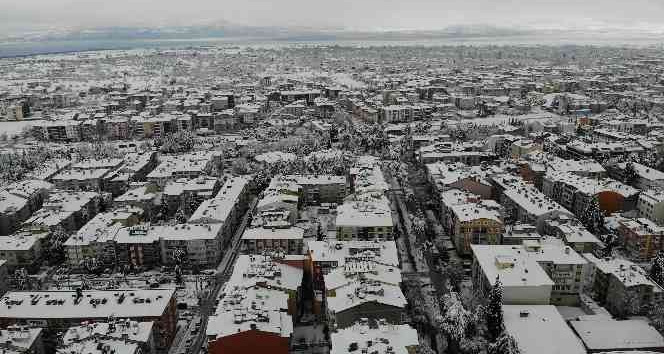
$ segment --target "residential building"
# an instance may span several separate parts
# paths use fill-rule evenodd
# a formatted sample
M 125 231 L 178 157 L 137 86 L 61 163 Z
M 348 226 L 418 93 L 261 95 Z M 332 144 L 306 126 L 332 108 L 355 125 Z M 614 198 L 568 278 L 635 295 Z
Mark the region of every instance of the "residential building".
M 12 271 L 23 268 L 29 271 L 35 271 L 41 264 L 43 252 L 42 243 L 40 237 L 27 232 L 19 232 L 9 236 L 0 236 L 0 260 L 6 260 L 1 268 L 6 271 L 8 269 Z
M 583 344 L 570 328 L 556 308 L 551 305 L 503 305 L 503 318 L 506 333 L 515 338 L 520 354 L 557 354 L 561 353 L 572 354 L 587 354 Z
M 333 241 L 327 240 L 323 241 L 309 240 L 306 246 L 308 253 L 312 260 L 315 267 L 319 268 L 324 275 L 339 267 L 343 267 L 347 262 L 362 261 L 373 261 L 382 264 L 396 266 L 400 265 L 395 241 Z
M 664 352 L 664 337 L 645 320 L 641 319 L 621 320 L 620 321 L 608 318 L 595 319 L 591 318 L 584 318 L 568 322 L 576 334 L 582 341 L 588 354 L 599 353 L 622 352 L 628 353 L 647 352 Z
M 562 214 L 573 217 L 572 213 L 536 189 L 531 184 L 527 184 L 524 180 L 518 177 L 507 175 L 499 175 L 491 178 L 495 190 L 494 194 L 505 210 L 504 217 L 505 223 L 519 222 L 536 225 L 539 232 L 542 232 L 544 225 L 544 221 Z
M 503 234 L 504 228 L 500 211 L 500 205 L 492 200 L 483 200 L 476 203 L 461 203 L 448 206 L 451 211 L 451 216 L 449 219 L 449 224 L 444 226 L 449 230 L 458 254 L 470 254 L 470 244 L 499 244 L 501 235 Z
M 563 240 L 565 244 L 580 253 L 591 253 L 601 248 L 603 244 L 596 236 L 586 229 L 578 219 L 570 218 L 565 215 L 561 215 L 555 218 L 545 221 L 545 234 L 555 236 Z
M 632 164 L 636 177 L 632 184 L 638 189 L 643 190 L 655 189 L 659 190 L 664 189 L 664 172 L 658 170 L 635 162 L 632 163 Z M 614 178 L 624 181 L 625 179 L 625 170 L 627 163 L 625 162 L 620 162 L 610 167 L 609 171 Z
M 293 332 L 293 319 L 288 313 L 288 295 L 278 290 L 259 287 L 240 287 L 226 288 L 222 295 L 214 315 L 209 317 L 206 332 L 208 340 L 208 353 L 213 354 L 240 353 L 262 353 L 289 354 L 290 339 Z
M 260 254 L 265 251 L 280 251 L 289 254 L 302 254 L 304 245 L 304 230 L 298 226 L 276 227 L 267 224 L 261 227 L 257 227 L 247 228 L 244 232 L 241 239 L 242 244 L 241 249 L 244 254 Z
M 175 289 L 124 289 L 120 290 L 39 291 L 7 292 L 0 302 L 0 325 L 5 326 L 19 324 L 25 324 L 44 328 L 44 339 L 46 352 L 52 352 L 57 334 L 66 331 L 72 326 L 79 326 L 83 321 L 98 322 L 107 321 L 109 317 L 122 318 L 138 321 L 154 321 L 155 345 L 158 351 L 169 347 L 175 335 L 176 329 Z
M 326 293 L 327 307 L 337 327 L 342 328 L 351 326 L 362 318 L 367 318 L 375 320 L 384 319 L 391 324 L 401 324 L 405 322 L 406 308 L 407 302 L 400 288 L 401 278 L 401 272 L 397 266 L 383 265 L 372 261 L 346 262 L 343 267 L 339 267 L 324 276 Z
M 302 203 L 306 205 L 319 205 L 322 203 L 334 203 L 341 204 L 346 196 L 347 192 L 346 180 L 345 176 L 323 175 L 288 175 L 280 177 L 283 180 L 290 180 L 302 187 Z
M 607 309 L 613 315 L 619 317 L 626 317 L 632 315 L 643 315 L 653 306 L 661 306 L 664 298 L 664 290 L 648 278 L 646 272 L 642 268 L 630 261 L 618 258 L 598 258 L 591 254 L 584 254 L 590 265 L 590 280 L 589 289 L 594 300 Z
M 408 324 L 398 325 L 390 324 L 383 320 L 373 321 L 359 321 L 348 328 L 341 329 L 331 334 L 331 347 L 330 354 L 345 354 L 354 351 L 372 353 L 370 352 L 401 354 L 411 354 L 416 352 L 419 346 L 419 339 L 417 331 Z
M 302 284 L 305 265 L 305 260 L 304 256 L 290 256 L 274 252 L 268 255 L 239 255 L 233 269 L 233 273 L 225 285 L 226 289 L 232 289 L 236 287 L 260 287 L 282 291 L 288 295 L 288 313 L 291 315 L 297 315 L 298 302 L 299 298 L 299 289 Z
M 355 196 L 349 197 L 342 205 L 337 206 L 336 227 L 338 240 L 373 240 L 377 239 L 384 240 L 392 239 L 393 224 L 391 207 L 387 198 L 381 195 L 364 195 L 359 197 Z
M 44 331 L 40 328 L 30 327 L 26 325 L 11 325 L 4 329 L 0 330 L 0 349 L 4 352 L 11 354 L 11 353 L 24 354 L 46 354 L 44 347 L 42 335 Z
M 521 246 L 509 245 L 471 245 L 473 256 L 472 277 L 474 288 L 486 295 L 498 278 L 503 285 L 504 293 L 503 298 L 505 304 L 550 304 L 572 306 L 577 304 L 579 300 L 579 294 L 583 291 L 588 262 L 568 246 L 563 245 L 561 241 L 550 238 L 544 238 L 539 241 L 526 240 Z
M 8 235 L 18 230 L 23 222 L 30 217 L 31 214 L 40 208 L 47 197 L 53 185 L 47 182 L 39 180 L 25 180 L 23 181 L 14 183 L 4 188 L 0 193 L 0 235 Z
M 154 327 L 154 322 L 143 322 L 127 319 L 112 319 L 112 321 L 88 323 L 70 327 L 62 337 L 62 346 L 58 349 L 64 352 L 70 348 L 78 348 L 77 344 L 86 344 L 92 341 L 98 340 L 102 343 L 106 344 L 113 348 L 115 343 L 119 343 L 135 345 L 140 349 L 140 353 L 147 354 L 156 354 Z
M 656 224 L 649 219 L 641 218 L 629 219 L 620 220 L 618 230 L 620 239 L 624 246 L 628 257 L 636 262 L 647 262 L 655 256 L 659 251 L 664 250 L 664 227 Z
M 567 172 L 552 172 L 545 175 L 543 179 L 542 190 L 543 194 L 557 202 L 567 209 L 578 215 L 582 214 L 593 200 L 597 200 L 602 211 L 607 215 L 615 212 L 632 210 L 636 208 L 638 198 L 639 190 L 624 184 L 615 180 L 607 179 L 600 180 L 583 177 Z
M 230 177 L 223 185 L 214 197 L 203 201 L 190 217 L 187 223 L 202 224 L 209 224 L 218 223 L 222 224 L 221 239 L 225 242 L 229 241 L 235 232 L 235 228 L 238 222 L 247 208 L 248 184 L 248 180 L 241 177 Z
M 638 208 L 640 217 L 646 218 L 660 225 L 664 225 L 664 192 L 650 189 L 648 190 L 642 190 L 639 196 L 637 207 Z
M 43 204 L 42 208 L 38 210 L 24 223 L 24 227 L 31 229 L 52 230 L 57 227 L 61 227 L 66 231 L 71 232 L 77 230 L 98 213 L 101 202 L 101 195 L 94 192 L 85 192 L 63 191 L 58 190 L 52 192 Z
M 98 265 L 114 266 L 117 260 L 115 249 L 115 236 L 120 228 L 133 226 L 139 222 L 140 210 L 115 210 L 110 212 L 100 213 L 94 217 L 79 230 L 68 238 L 64 243 L 64 249 L 68 265 L 73 268 L 82 267 L 84 262 L 88 260 L 94 260 Z

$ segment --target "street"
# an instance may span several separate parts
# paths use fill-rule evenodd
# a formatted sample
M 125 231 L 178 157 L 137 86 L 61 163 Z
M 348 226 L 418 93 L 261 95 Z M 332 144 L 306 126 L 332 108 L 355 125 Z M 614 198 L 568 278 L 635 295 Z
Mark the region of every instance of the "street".
M 255 197 L 249 204 L 249 206 L 236 230 L 230 243 L 230 248 L 226 249 L 221 261 L 216 269 L 215 276 L 216 281 L 213 291 L 210 292 L 206 298 L 202 299 L 198 311 L 199 315 L 194 318 L 199 318 L 200 322 L 198 330 L 192 333 L 191 328 L 197 325 L 194 320 L 190 321 L 189 325 L 182 338 L 172 344 L 169 354 L 179 354 L 183 353 L 194 354 L 198 354 L 206 347 L 207 341 L 206 331 L 209 316 L 214 313 L 216 306 L 216 300 L 228 277 L 228 273 L 237 258 L 240 247 L 241 238 L 247 225 L 250 216 L 254 209 L 257 202 Z M 192 337 L 191 345 L 187 346 L 187 340 Z

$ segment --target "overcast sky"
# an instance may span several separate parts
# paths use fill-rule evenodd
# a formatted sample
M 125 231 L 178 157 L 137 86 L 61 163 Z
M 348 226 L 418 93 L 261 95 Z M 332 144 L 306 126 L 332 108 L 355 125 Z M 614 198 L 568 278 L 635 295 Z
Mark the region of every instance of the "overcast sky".
M 535 25 L 542 24 L 550 27 L 559 24 L 583 27 L 590 25 L 600 26 L 616 23 L 623 25 L 646 27 L 664 24 L 664 1 L 660 0 L 231 0 L 0 0 L 0 30 L 11 28 L 28 29 L 38 27 L 88 27 L 135 25 L 179 25 L 209 23 L 222 20 L 247 25 L 276 25 L 280 26 L 339 27 L 355 29 L 435 29 L 458 24 Z

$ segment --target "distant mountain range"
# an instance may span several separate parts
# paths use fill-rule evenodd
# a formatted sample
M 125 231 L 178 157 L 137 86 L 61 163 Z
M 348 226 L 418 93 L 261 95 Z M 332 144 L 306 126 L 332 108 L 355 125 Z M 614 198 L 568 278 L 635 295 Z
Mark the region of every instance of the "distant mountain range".
M 533 30 L 519 29 L 483 25 L 463 26 L 452 26 L 438 30 L 394 30 L 366 31 L 348 30 L 341 28 L 322 28 L 255 26 L 238 25 L 223 21 L 209 25 L 146 27 L 108 27 L 89 29 L 49 29 L 5 36 L 3 40 L 11 42 L 16 41 L 76 41 L 81 40 L 92 41 L 97 40 L 172 39 L 213 38 L 246 38 L 295 40 L 299 39 L 314 40 L 345 39 L 401 39 L 420 38 L 510 36 L 532 34 Z
M 581 24 L 577 23 L 513 27 L 485 25 L 456 25 L 437 30 L 352 30 L 342 28 L 323 28 L 238 25 L 224 21 L 216 21 L 212 23 L 199 23 L 188 25 L 137 27 L 125 26 L 93 28 L 52 28 L 0 34 L 0 58 L 17 56 L 97 50 L 143 48 L 170 48 L 201 45 L 216 45 L 222 42 L 250 43 L 295 42 L 318 42 L 335 43 L 362 42 L 383 45 L 387 42 L 397 45 L 426 42 L 444 44 L 468 43 L 481 45 L 492 44 L 520 44 L 539 45 L 544 44 L 559 45 L 563 43 L 571 44 L 628 45 L 663 45 L 664 27 L 646 26 L 640 28 Z

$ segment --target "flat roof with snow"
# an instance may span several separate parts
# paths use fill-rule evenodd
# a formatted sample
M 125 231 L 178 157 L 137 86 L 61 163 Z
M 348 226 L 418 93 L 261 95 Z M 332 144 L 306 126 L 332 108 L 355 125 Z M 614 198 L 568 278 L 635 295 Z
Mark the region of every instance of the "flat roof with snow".
M 506 332 L 514 337 L 522 354 L 585 354 L 586 352 L 581 342 L 569 327 L 554 305 L 503 305 L 503 315 Z
M 175 289 L 134 289 L 132 290 L 83 290 L 82 298 L 76 301 L 76 291 L 42 291 L 8 292 L 0 300 L 0 318 L 27 319 L 58 319 L 63 318 L 74 319 L 101 318 L 106 319 L 110 316 L 131 318 L 142 317 L 157 317 L 162 315 L 168 306 L 175 293 Z

